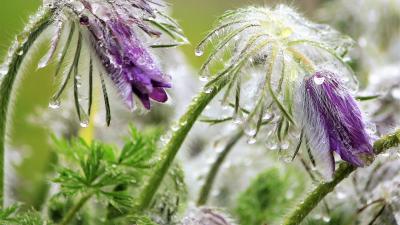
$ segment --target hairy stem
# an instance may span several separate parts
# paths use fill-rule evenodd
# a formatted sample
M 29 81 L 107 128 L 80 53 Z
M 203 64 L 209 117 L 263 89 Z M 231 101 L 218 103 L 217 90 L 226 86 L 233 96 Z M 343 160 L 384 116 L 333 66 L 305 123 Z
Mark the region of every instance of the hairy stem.
M 60 225 L 68 225 L 83 206 L 93 195 L 93 192 L 89 192 L 88 194 L 82 196 L 76 204 L 68 211 L 66 215 L 60 223 Z
M 23 61 L 27 54 L 30 48 L 37 39 L 40 34 L 51 24 L 51 19 L 52 11 L 42 9 L 35 18 L 37 19 L 31 22 L 23 32 L 16 37 L 16 47 L 10 50 L 10 58 L 6 59 L 9 60 L 8 71 L 1 82 L 0 91 L 0 171 L 0 204 L 4 205 L 4 176 L 5 172 L 4 163 L 5 142 L 8 119 L 8 114 L 10 110 L 10 101 L 16 85 L 17 76 Z
M 336 186 L 353 172 L 357 169 L 357 168 L 347 163 L 342 163 L 336 172 L 333 180 L 329 182 L 324 182 L 318 185 L 314 190 L 310 192 L 307 196 L 284 221 L 282 225 L 296 225 L 300 224 L 307 215 L 318 205 L 320 201 L 324 199 L 326 195 L 333 191 Z M 374 143 L 374 150 L 376 154 L 379 154 L 390 148 L 398 146 L 400 143 L 400 129 L 394 133 L 390 135 L 385 136 L 381 138 Z
M 243 131 L 239 131 L 230 139 L 228 143 L 223 150 L 218 156 L 217 159 L 212 166 L 206 178 L 206 180 L 200 191 L 200 194 L 197 203 L 198 207 L 206 204 L 208 200 L 209 194 L 211 190 L 218 172 L 224 161 L 235 145 L 240 139 L 243 135 Z
M 161 158 L 154 171 L 152 176 L 143 190 L 140 200 L 139 205 L 139 210 L 144 210 L 148 208 L 164 177 L 172 163 L 180 148 L 182 144 L 192 127 L 204 109 L 209 103 L 219 92 L 226 84 L 225 82 L 218 82 L 212 88 L 211 92 L 207 91 L 202 92 L 196 97 L 194 99 L 188 108 L 187 112 L 179 119 L 178 124 L 179 122 L 178 129 L 172 133 L 171 139 L 166 144 L 161 152 Z

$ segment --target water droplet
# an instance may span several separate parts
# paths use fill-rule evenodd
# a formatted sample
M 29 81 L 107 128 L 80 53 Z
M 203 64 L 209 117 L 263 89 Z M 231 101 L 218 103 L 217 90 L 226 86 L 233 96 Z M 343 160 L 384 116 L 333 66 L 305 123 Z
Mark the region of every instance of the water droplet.
M 325 223 L 329 223 L 331 220 L 332 219 L 328 216 L 323 216 L 322 219 Z
M 38 64 L 38 69 L 39 69 L 43 68 L 47 66 L 49 61 L 49 53 L 46 54 L 46 55 L 41 58 Z
M 272 115 L 272 114 L 267 112 L 267 113 L 264 114 L 262 119 L 264 120 L 268 120 L 271 119 Z
M 252 137 L 248 139 L 247 142 L 249 145 L 255 144 L 257 142 L 256 138 Z
M 268 149 L 271 150 L 277 150 L 278 149 L 278 145 L 275 143 L 268 143 L 267 146 Z
M 246 135 L 250 136 L 248 137 L 254 137 L 252 136 L 256 135 L 257 131 L 257 129 L 252 126 L 248 125 L 250 126 L 246 127 L 245 131 Z
M 0 66 L 0 78 L 7 74 L 9 69 L 8 65 L 4 65 Z
M 325 81 L 325 77 L 321 77 L 315 76 L 313 80 L 314 80 L 314 83 L 318 85 L 322 85 Z
M 287 150 L 288 149 L 290 145 L 289 142 L 286 141 L 282 143 L 280 147 L 281 147 L 282 150 Z
M 201 76 L 200 75 L 199 80 L 203 82 L 207 82 L 208 80 L 208 76 Z
M 199 57 L 203 55 L 204 53 L 204 51 L 202 49 L 198 48 L 195 50 L 195 55 Z
M 360 37 L 358 41 L 359 46 L 362 47 L 366 47 L 368 43 L 367 39 L 364 37 Z
M 351 60 L 352 60 L 350 56 L 345 56 L 344 58 L 343 56 L 343 61 L 347 63 L 351 62 Z
M 80 126 L 83 128 L 87 128 L 89 125 L 89 121 L 85 119 L 86 120 L 83 120 L 80 122 Z
M 74 8 L 76 11 L 80 13 L 81 12 L 85 9 L 84 5 L 80 2 L 79 1 L 75 1 L 71 3 L 70 3 Z
M 342 200 L 346 198 L 347 196 L 344 192 L 338 191 L 336 195 L 339 200 Z
M 391 92 L 392 97 L 396 99 L 400 100 L 400 88 L 395 88 L 397 89 L 393 89 Z
M 51 101 L 48 106 L 50 107 L 48 108 L 55 109 L 59 109 L 61 105 L 60 100 L 56 99 L 55 100 L 51 100 Z
M 177 131 L 179 128 L 179 124 L 176 124 L 176 123 L 172 125 L 171 128 L 172 131 Z
M 210 94 L 213 90 L 213 88 L 205 88 L 204 91 L 206 94 Z
M 243 117 L 241 112 L 237 112 L 239 113 L 235 113 L 233 120 L 234 123 L 237 124 L 242 124 L 243 122 Z

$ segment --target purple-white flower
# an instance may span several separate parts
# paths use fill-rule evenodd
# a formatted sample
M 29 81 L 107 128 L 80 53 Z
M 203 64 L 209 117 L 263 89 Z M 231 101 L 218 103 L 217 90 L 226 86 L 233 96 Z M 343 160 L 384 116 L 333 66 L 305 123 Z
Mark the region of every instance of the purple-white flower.
M 318 166 L 324 168 L 323 174 L 328 177 L 332 176 L 335 166 L 333 152 L 336 152 L 344 160 L 355 166 L 361 167 L 366 165 L 368 159 L 374 155 L 371 143 L 371 138 L 368 133 L 359 108 L 355 100 L 347 89 L 341 82 L 334 73 L 327 71 L 319 71 L 305 79 L 300 88 L 300 98 L 298 112 L 302 123 L 303 131 L 306 136 L 314 158 Z

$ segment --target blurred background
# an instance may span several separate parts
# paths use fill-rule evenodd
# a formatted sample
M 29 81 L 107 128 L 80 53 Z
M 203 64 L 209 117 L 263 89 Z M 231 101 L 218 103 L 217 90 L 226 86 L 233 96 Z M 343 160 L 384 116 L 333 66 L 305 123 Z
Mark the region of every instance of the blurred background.
M 49 163 L 52 159 L 51 148 L 49 140 L 52 130 L 39 125 L 32 119 L 40 117 L 40 113 L 47 109 L 51 92 L 53 65 L 40 70 L 35 69 L 41 53 L 43 55 L 44 46 L 38 45 L 37 57 L 32 57 L 25 65 L 23 80 L 18 91 L 18 96 L 14 102 L 11 130 L 9 134 L 9 140 L 10 146 L 7 159 L 11 159 L 16 169 L 14 175 L 8 175 L 8 182 L 20 184 L 21 188 L 15 188 L 15 198 L 34 206 L 39 206 L 46 196 L 48 185 L 48 178 L 45 172 L 51 169 Z M 308 17 L 320 22 L 331 23 L 330 19 L 336 14 L 337 7 L 331 7 L 330 16 L 324 16 L 323 11 L 317 10 L 328 4 L 333 4 L 337 2 L 347 2 L 342 0 L 293 0 L 279 1 L 257 0 L 169 0 L 173 17 L 177 19 L 191 43 L 180 48 L 195 71 L 199 68 L 204 58 L 195 56 L 194 51 L 196 45 L 206 34 L 213 24 L 216 18 L 225 11 L 247 5 L 271 5 L 282 2 L 295 7 Z M 41 4 L 42 0 L 2 0 L 0 10 L 0 58 L 4 58 L 8 48 L 16 34 L 22 30 L 24 23 L 28 20 L 29 16 L 35 12 Z M 344 17 L 331 24 L 337 29 L 351 32 L 343 21 Z M 362 37 L 357 36 L 357 32 L 353 29 L 356 41 L 364 43 Z M 187 76 L 197 76 L 195 72 Z M 12 181 L 18 177 L 18 182 Z M 397 21 L 392 18 L 388 21 Z
M 26 63 L 23 79 L 14 106 L 11 130 L 9 134 L 9 142 L 11 146 L 9 153 L 13 166 L 16 166 L 16 172 L 21 178 L 18 183 L 22 186 L 14 196 L 27 204 L 38 205 L 45 197 L 47 182 L 43 172 L 49 169 L 48 163 L 51 159 L 49 137 L 52 131 L 44 128 L 32 122 L 32 118 L 42 109 L 47 109 L 49 98 L 51 94 L 51 86 L 52 66 L 39 70 L 35 69 L 40 56 L 38 55 Z M 210 28 L 214 20 L 226 10 L 246 5 L 270 5 L 278 1 L 255 0 L 170 0 L 173 15 L 181 24 L 191 44 L 183 47 L 183 51 L 192 65 L 194 69 L 199 68 L 203 59 L 195 56 L 194 51 L 195 46 L 204 36 Z M 0 9 L 0 59 L 4 57 L 16 34 L 22 30 L 25 23 L 28 19 L 38 8 L 42 0 L 3 0 Z M 312 15 L 313 10 L 318 4 L 318 0 L 284 1 L 301 9 L 305 14 Z M 18 176 L 8 175 L 9 183 Z M 38 53 L 44 53 L 40 51 L 44 46 L 34 46 L 39 49 Z

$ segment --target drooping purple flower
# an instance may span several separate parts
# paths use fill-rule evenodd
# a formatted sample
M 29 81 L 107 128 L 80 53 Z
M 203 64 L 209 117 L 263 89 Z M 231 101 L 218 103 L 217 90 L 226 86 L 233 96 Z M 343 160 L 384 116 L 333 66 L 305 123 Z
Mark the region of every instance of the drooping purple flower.
M 87 0 L 51 0 L 46 3 L 46 7 L 51 7 L 54 12 L 55 29 L 50 48 L 47 54 L 41 59 L 38 67 L 42 68 L 48 65 L 55 54 L 59 50 L 58 59 L 59 63 L 55 73 L 58 78 L 61 71 L 61 66 L 65 60 L 71 47 L 71 43 L 76 43 L 75 53 L 66 75 L 57 91 L 53 96 L 49 107 L 58 108 L 61 96 L 70 79 L 74 77 L 74 96 L 76 109 L 80 120 L 87 122 L 91 110 L 92 98 L 93 73 L 95 64 L 104 68 L 99 74 L 105 101 L 107 125 L 111 118 L 109 102 L 106 85 L 101 74 L 106 73 L 117 89 L 126 105 L 132 109 L 135 107 L 133 96 L 136 95 L 146 109 L 150 109 L 152 100 L 159 102 L 166 102 L 168 98 L 165 89 L 171 87 L 170 78 L 164 74 L 150 51 L 150 48 L 174 47 L 187 43 L 182 31 L 174 20 L 162 11 L 166 6 L 157 0 L 117 0 L 109 1 Z M 83 111 L 82 96 L 80 90 L 80 74 L 88 71 L 88 83 L 89 91 L 87 112 Z M 66 32 L 64 28 L 69 28 L 68 38 L 60 40 L 62 33 Z M 81 64 L 89 64 L 87 71 L 83 70 Z M 83 56 L 81 52 L 87 52 L 88 49 L 91 54 Z M 156 38 L 158 43 L 148 44 L 155 41 Z M 59 46 L 61 42 L 63 45 L 60 49 Z
M 332 176 L 335 167 L 333 153 L 334 151 L 344 160 L 355 166 L 361 167 L 365 165 L 368 158 L 374 155 L 370 137 L 366 129 L 361 112 L 355 100 L 347 89 L 341 82 L 334 73 L 327 71 L 319 71 L 305 79 L 301 87 L 301 96 L 299 112 L 302 123 L 304 133 L 306 136 L 316 162 L 318 167 L 324 167 L 323 174 L 328 177 Z
M 134 32 L 122 18 L 112 18 L 104 25 L 107 27 L 98 27 L 98 23 L 89 21 L 88 26 L 93 36 L 96 51 L 106 71 L 119 90 L 120 94 L 127 105 L 132 108 L 133 104 L 132 94 L 134 94 L 139 98 L 146 109 L 150 109 L 150 99 L 160 102 L 165 102 L 168 98 L 164 88 L 172 87 L 167 78 L 156 64 L 148 51 L 143 45 Z M 97 31 L 102 31 L 101 36 L 98 36 Z
M 163 74 L 151 55 L 137 36 L 135 32 L 130 25 L 136 25 L 148 33 L 154 35 L 160 35 L 155 31 L 153 31 L 138 20 L 124 18 L 114 11 L 107 10 L 102 6 L 96 6 L 100 14 L 103 19 L 100 19 L 98 13 L 96 14 L 91 4 L 87 1 L 85 5 L 88 10 L 93 12 L 93 16 L 81 16 L 80 21 L 81 25 L 87 26 L 90 32 L 93 45 L 107 73 L 118 89 L 125 103 L 131 108 L 133 108 L 133 99 L 132 95 L 135 94 L 140 100 L 146 109 L 151 109 L 150 99 L 160 102 L 165 102 L 168 98 L 164 88 L 170 88 L 171 85 L 166 75 Z

